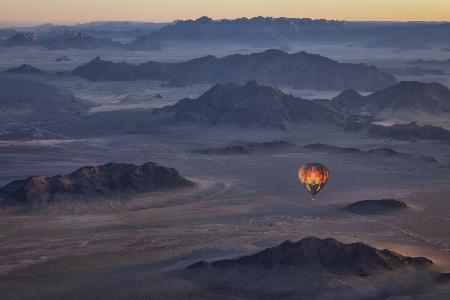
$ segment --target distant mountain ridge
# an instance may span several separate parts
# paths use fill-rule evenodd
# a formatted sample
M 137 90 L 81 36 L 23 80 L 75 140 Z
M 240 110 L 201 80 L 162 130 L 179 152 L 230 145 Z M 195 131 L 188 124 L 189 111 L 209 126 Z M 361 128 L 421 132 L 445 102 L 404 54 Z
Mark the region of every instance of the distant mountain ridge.
M 167 81 L 174 85 L 183 85 L 193 83 L 220 83 L 233 82 L 242 84 L 253 80 L 265 85 L 278 86 L 287 86 L 302 89 L 328 89 L 341 90 L 349 88 L 361 90 L 375 90 L 389 86 L 397 82 L 393 76 L 379 70 L 375 67 L 364 64 L 341 63 L 319 55 L 302 52 L 290 54 L 280 50 L 268 50 L 263 52 L 246 55 L 237 54 L 219 58 L 212 56 L 207 56 L 179 63 L 169 63 L 149 62 L 138 65 L 105 61 L 98 58 L 73 70 L 74 74 L 92 80 L 121 80 L 128 81 L 142 79 L 150 79 Z

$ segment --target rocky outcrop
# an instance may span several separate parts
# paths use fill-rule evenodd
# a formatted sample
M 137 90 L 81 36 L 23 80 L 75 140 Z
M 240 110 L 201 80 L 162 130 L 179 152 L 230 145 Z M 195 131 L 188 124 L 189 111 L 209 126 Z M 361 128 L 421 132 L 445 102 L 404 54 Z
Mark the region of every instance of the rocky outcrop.
M 181 176 L 175 169 L 163 167 L 155 163 L 147 163 L 137 166 L 132 164 L 116 163 L 110 163 L 104 165 L 83 167 L 67 175 L 59 175 L 51 177 L 33 176 L 26 179 L 13 181 L 0 189 L 0 198 L 4 199 L 0 202 L 3 206 L 14 205 L 35 205 L 44 204 L 61 199 L 69 199 L 86 197 L 90 198 L 100 196 L 105 197 L 117 195 L 121 193 L 139 193 L 193 186 L 193 183 Z
M 380 250 L 363 243 L 344 244 L 332 238 L 322 239 L 315 237 L 309 237 L 296 242 L 287 241 L 275 247 L 266 249 L 253 255 L 245 256 L 235 259 L 222 260 L 211 262 L 201 261 L 187 267 L 192 270 L 206 270 L 210 268 L 222 270 L 224 272 L 231 269 L 240 269 L 257 268 L 269 270 L 272 269 L 295 268 L 307 269 L 322 268 L 340 274 L 351 274 L 365 276 L 376 273 L 410 267 L 414 268 L 432 266 L 432 261 L 423 257 L 406 257 L 388 249 Z
M 393 199 L 383 199 L 379 200 L 366 200 L 358 201 L 346 206 L 344 209 L 353 213 L 362 214 L 373 214 L 400 210 L 408 208 L 407 204 L 401 201 Z
M 319 55 L 302 52 L 289 54 L 280 50 L 268 50 L 264 52 L 245 55 L 237 54 L 219 58 L 212 56 L 207 56 L 179 63 L 169 63 L 149 62 L 138 65 L 133 65 L 125 63 L 117 63 L 96 59 L 75 69 L 73 73 L 90 80 L 126 80 L 149 79 L 167 81 L 173 85 L 183 85 L 195 83 L 225 83 L 232 82 L 243 84 L 249 81 L 256 81 L 261 84 L 273 86 L 287 86 L 296 88 L 319 89 L 330 89 L 341 90 L 351 88 L 361 90 L 377 90 L 394 84 L 396 80 L 392 75 L 383 72 L 372 66 L 361 64 L 341 63 Z
M 286 130 L 289 123 L 309 123 L 332 124 L 338 123 L 339 116 L 333 112 L 315 103 L 288 95 L 275 88 L 260 85 L 255 82 L 250 82 L 242 86 L 235 84 L 217 84 L 198 98 L 196 99 L 184 99 L 173 105 L 157 110 L 156 113 L 169 113 L 173 114 L 173 121 L 212 125 L 232 125 L 242 127 L 271 128 Z

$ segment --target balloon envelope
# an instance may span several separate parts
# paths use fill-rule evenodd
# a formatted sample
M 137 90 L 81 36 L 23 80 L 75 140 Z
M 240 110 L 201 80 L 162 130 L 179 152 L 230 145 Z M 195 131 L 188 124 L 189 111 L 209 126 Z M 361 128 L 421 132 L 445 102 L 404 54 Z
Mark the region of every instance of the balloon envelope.
M 304 165 L 299 169 L 298 176 L 300 181 L 307 191 L 311 193 L 314 197 L 325 185 L 329 177 L 329 172 L 328 168 L 324 165 L 319 163 L 309 163 Z

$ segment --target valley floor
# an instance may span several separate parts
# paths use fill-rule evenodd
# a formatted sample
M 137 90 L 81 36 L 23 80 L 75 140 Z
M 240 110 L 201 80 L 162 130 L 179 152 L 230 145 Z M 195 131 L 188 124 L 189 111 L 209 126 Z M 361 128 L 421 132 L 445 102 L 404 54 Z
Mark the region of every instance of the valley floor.
M 182 298 L 219 299 L 220 294 L 209 292 L 191 281 L 175 276 L 171 273 L 199 260 L 212 260 L 255 252 L 288 239 L 295 241 L 308 236 L 333 237 L 344 242 L 362 241 L 381 248 L 388 248 L 408 256 L 425 256 L 433 260 L 439 270 L 450 272 L 450 212 L 449 197 L 450 187 L 448 146 L 436 144 L 409 143 L 373 140 L 326 128 L 321 129 L 320 140 L 341 146 L 355 146 L 368 149 L 388 146 L 404 152 L 422 153 L 422 148 L 430 149 L 427 154 L 438 158 L 438 163 L 382 157 L 369 160 L 347 154 L 306 153 L 224 156 L 204 155 L 190 153 L 195 149 L 222 145 L 228 141 L 238 140 L 263 141 L 281 139 L 300 144 L 317 142 L 317 130 L 311 135 L 307 127 L 293 132 L 231 131 L 197 131 L 190 129 L 184 134 L 177 131 L 156 135 L 119 136 L 76 141 L 36 143 L 24 142 L 0 147 L 2 168 L 0 178 L 1 183 L 33 174 L 50 175 L 68 172 L 82 165 L 90 165 L 112 161 L 140 162 L 155 161 L 162 165 L 176 168 L 182 175 L 198 183 L 194 189 L 148 194 L 117 200 L 95 200 L 52 205 L 49 209 L 15 212 L 4 208 L 0 213 L 0 297 L 6 299 L 57 299 L 63 298 L 90 299 L 157 299 Z M 330 181 L 314 203 L 296 180 L 298 167 L 308 161 L 318 161 L 326 164 L 331 172 Z M 393 198 L 407 202 L 412 207 L 402 212 L 367 216 L 352 214 L 341 209 L 345 205 L 359 200 Z

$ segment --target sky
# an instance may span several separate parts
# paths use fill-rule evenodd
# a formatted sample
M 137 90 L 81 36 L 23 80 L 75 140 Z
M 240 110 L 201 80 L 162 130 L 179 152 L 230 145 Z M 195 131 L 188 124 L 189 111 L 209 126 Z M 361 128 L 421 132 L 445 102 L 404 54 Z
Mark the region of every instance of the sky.
M 450 21 L 450 0 L 0 0 L 0 23 L 15 25 L 37 24 L 49 22 L 63 24 L 79 23 L 91 21 L 112 20 L 149 21 L 170 21 L 180 19 L 193 19 L 203 16 L 208 16 L 214 19 L 260 16 L 287 17 L 301 18 L 305 17 L 344 20 L 378 20 L 382 21 L 391 20 L 408 21 L 412 20 L 435 21 Z

